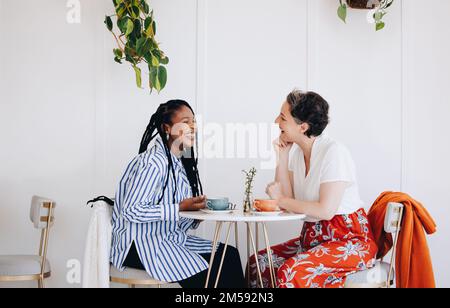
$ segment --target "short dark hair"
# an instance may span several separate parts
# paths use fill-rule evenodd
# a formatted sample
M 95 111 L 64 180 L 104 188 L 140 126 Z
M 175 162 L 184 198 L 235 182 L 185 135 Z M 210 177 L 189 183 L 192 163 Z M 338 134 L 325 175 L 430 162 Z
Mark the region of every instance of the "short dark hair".
M 309 137 L 314 136 L 320 136 L 328 125 L 329 123 L 329 105 L 323 97 L 314 92 L 303 92 L 298 90 L 294 90 L 287 96 L 287 101 L 291 109 L 291 114 L 298 124 L 307 123 L 310 128 L 304 134 Z

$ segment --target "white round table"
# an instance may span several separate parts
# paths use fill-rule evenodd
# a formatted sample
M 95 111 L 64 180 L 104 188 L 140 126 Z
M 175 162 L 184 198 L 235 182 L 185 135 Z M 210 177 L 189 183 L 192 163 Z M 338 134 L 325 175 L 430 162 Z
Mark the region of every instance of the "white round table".
M 213 250 L 211 256 L 210 263 L 205 288 L 208 288 L 212 268 L 222 227 L 225 222 L 229 224 L 227 231 L 224 250 L 222 256 L 215 284 L 215 289 L 219 281 L 232 227 L 235 226 L 235 232 L 236 246 L 238 246 L 238 223 L 245 223 L 247 227 L 247 253 L 250 258 L 250 243 L 255 256 L 257 257 L 259 245 L 258 240 L 258 225 L 261 224 L 263 228 L 271 276 L 272 287 L 276 288 L 276 280 L 273 260 L 266 223 L 271 222 L 300 221 L 305 219 L 306 215 L 287 213 L 282 213 L 278 215 L 262 216 L 251 213 L 245 213 L 241 210 L 236 210 L 231 213 L 206 213 L 201 211 L 191 212 L 180 212 L 180 217 L 197 220 L 216 222 L 216 226 L 213 241 Z M 259 258 L 255 257 L 260 286 L 263 287 L 263 281 L 258 259 Z M 251 224 L 255 224 L 256 241 L 253 235 Z

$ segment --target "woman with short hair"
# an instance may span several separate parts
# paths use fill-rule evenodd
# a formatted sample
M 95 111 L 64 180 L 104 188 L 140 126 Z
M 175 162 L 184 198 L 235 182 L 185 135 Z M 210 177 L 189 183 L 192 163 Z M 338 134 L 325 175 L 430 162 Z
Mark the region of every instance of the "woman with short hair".
M 373 267 L 376 257 L 377 249 L 359 193 L 355 165 L 350 153 L 345 146 L 329 137 L 324 132 L 329 122 L 329 105 L 318 93 L 310 92 L 292 91 L 282 106 L 281 112 L 276 120 L 281 132 L 279 139 L 274 143 L 279 159 L 274 183 L 269 184 L 266 191 L 272 199 L 276 200 L 280 209 L 295 213 L 306 214 L 307 218 L 300 236 L 286 243 L 272 247 L 277 273 L 277 285 L 281 288 L 315 288 L 344 287 L 347 275 Z M 250 260 L 250 281 L 255 287 L 257 278 L 254 257 Z M 270 280 L 270 272 L 267 268 L 262 275 L 267 284 Z M 262 251 L 263 260 L 267 260 L 267 251 Z

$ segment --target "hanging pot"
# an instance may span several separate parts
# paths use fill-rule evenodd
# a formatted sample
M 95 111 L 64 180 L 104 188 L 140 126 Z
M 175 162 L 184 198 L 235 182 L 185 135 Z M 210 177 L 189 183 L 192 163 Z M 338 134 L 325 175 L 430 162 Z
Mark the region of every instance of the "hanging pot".
M 350 8 L 357 9 L 369 9 L 367 10 L 375 9 L 380 4 L 381 0 L 346 0 L 347 4 Z

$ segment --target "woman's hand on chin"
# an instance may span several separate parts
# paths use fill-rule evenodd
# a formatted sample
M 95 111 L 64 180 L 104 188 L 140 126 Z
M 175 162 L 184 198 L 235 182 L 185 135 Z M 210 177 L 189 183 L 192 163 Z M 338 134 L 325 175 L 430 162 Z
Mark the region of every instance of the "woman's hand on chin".
M 284 160 L 289 159 L 289 154 L 291 149 L 293 145 L 293 143 L 288 142 L 284 141 L 282 136 L 280 136 L 280 137 L 274 140 L 273 143 L 274 149 L 277 154 L 278 159 L 280 160 Z

